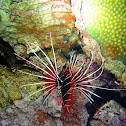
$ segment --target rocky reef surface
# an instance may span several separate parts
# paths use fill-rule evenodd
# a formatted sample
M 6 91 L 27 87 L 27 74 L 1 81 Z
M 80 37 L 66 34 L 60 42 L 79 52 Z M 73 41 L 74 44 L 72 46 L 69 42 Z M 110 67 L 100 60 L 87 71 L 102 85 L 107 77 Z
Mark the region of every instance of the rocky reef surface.
M 27 40 L 28 41 L 32 42 L 42 48 L 49 48 L 50 46 L 50 32 L 52 33 L 53 45 L 54 43 L 55 47 L 67 50 L 72 46 L 78 41 L 77 30 L 75 27 L 75 17 L 71 10 L 70 3 L 68 0 L 61 0 L 57 1 L 53 0 L 36 0 L 38 1 L 31 0 L 11 1 L 5 0 L 1 0 L 0 3 L 0 37 L 1 37 L 13 47 L 18 45 L 20 44 L 25 45 Z M 34 51 L 38 51 L 38 48 L 33 47 Z M 30 53 L 32 51 L 28 50 L 30 51 L 26 53 Z

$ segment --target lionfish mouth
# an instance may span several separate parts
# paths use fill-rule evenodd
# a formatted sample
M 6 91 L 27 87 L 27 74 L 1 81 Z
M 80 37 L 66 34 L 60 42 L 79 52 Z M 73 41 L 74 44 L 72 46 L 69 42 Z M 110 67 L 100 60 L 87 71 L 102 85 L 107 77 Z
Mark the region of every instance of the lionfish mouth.
M 44 94 L 43 95 L 44 99 L 43 104 L 48 99 L 55 89 L 57 89 L 59 90 L 57 95 L 61 97 L 63 102 L 62 103 L 63 108 L 64 108 L 67 113 L 70 113 L 70 109 L 72 98 L 72 91 L 73 89 L 77 89 L 83 96 L 87 98 L 90 103 L 93 104 L 94 102 L 93 97 L 92 99 L 91 95 L 97 96 L 95 97 L 101 98 L 100 96 L 90 90 L 90 88 L 95 88 L 93 89 L 99 88 L 97 89 L 114 90 L 122 90 L 120 89 L 111 89 L 99 87 L 91 85 L 90 86 L 90 82 L 95 80 L 101 76 L 103 72 L 104 68 L 104 58 L 102 55 L 102 61 L 101 66 L 94 71 L 89 74 L 88 73 L 91 66 L 93 62 L 93 53 L 91 49 L 89 49 L 92 55 L 89 63 L 86 68 L 84 67 L 85 63 L 85 61 L 83 61 L 79 67 L 75 70 L 76 65 L 78 61 L 78 56 L 76 55 L 71 56 L 69 62 L 63 66 L 62 72 L 58 73 L 57 66 L 56 58 L 53 45 L 51 34 L 51 32 L 50 31 L 50 35 L 52 50 L 54 58 L 54 65 L 50 59 L 42 49 L 38 46 L 31 42 L 28 42 L 26 41 L 29 47 L 33 52 L 34 54 L 42 64 L 43 65 L 47 68 L 45 69 L 44 69 L 36 65 L 32 62 L 26 59 L 15 53 L 15 55 L 26 61 L 32 65 L 45 73 L 45 75 L 43 76 L 33 74 L 19 70 L 18 71 L 22 73 L 38 77 L 39 77 L 45 80 L 42 82 L 31 84 L 26 84 L 19 87 L 21 88 L 26 86 L 37 85 L 45 85 L 44 88 L 40 89 L 37 91 L 28 96 L 29 97 L 41 91 L 46 90 Z M 48 66 L 34 51 L 31 46 L 32 45 L 38 48 L 43 54 L 46 58 L 49 64 Z M 97 76 L 93 77 L 92 76 L 97 73 L 98 73 Z

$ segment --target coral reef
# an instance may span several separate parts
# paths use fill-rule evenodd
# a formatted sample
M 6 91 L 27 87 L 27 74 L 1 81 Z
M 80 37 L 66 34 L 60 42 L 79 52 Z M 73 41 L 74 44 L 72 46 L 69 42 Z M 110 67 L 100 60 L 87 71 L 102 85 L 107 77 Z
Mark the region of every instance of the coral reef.
M 91 126 L 97 125 L 98 126 L 104 125 L 111 126 L 124 126 L 126 123 L 126 112 L 124 108 L 116 102 L 113 100 L 112 100 L 108 102 L 99 109 L 94 116 L 94 119 L 97 119 L 95 120 L 93 120 L 90 122 Z
M 49 33 L 51 30 L 57 64 L 57 69 L 60 73 L 64 64 L 68 62 L 69 56 L 64 57 L 62 53 L 62 49 L 69 50 L 69 47 L 76 43 L 78 41 L 78 37 L 76 33 L 76 28 L 74 28 L 75 18 L 71 11 L 70 6 L 70 0 L 27 0 L 14 0 L 16 1 L 0 0 L 0 33 L 4 40 L 8 41 L 13 48 L 16 53 L 22 57 L 28 59 L 24 62 L 19 60 L 22 58 L 18 58 L 18 63 L 20 62 L 24 64 L 17 64 L 11 65 L 16 62 L 9 62 L 11 68 L 7 67 L 4 65 L 0 65 L 0 125 L 26 125 L 24 126 L 35 125 L 52 126 L 56 125 L 60 126 L 69 125 L 73 125 L 78 126 L 82 125 L 86 126 L 90 123 L 91 126 L 96 125 L 98 126 L 103 125 L 124 125 L 126 118 L 125 119 L 126 110 L 121 106 L 124 102 L 122 97 L 125 96 L 125 92 L 120 93 L 119 91 L 109 91 L 100 89 L 90 89 L 92 92 L 92 94 L 88 96 L 91 97 L 94 104 L 90 104 L 87 99 L 82 96 L 79 91 L 73 89 L 73 107 L 71 104 L 71 113 L 69 114 L 63 113 L 61 106 L 57 102 L 57 90 L 54 91 L 46 101 L 45 99 L 45 104 L 43 104 L 43 91 L 38 92 L 30 97 L 26 97 L 43 88 L 43 85 L 39 85 L 21 86 L 24 85 L 31 84 L 41 82 L 44 80 L 35 76 L 30 76 L 24 72 L 42 76 L 44 73 L 28 62 L 28 60 L 40 67 L 47 70 L 33 53 L 26 43 L 26 41 L 30 41 L 34 43 L 41 48 L 45 48 L 42 50 L 48 55 L 54 65 L 54 57 L 52 51 L 50 47 L 50 40 Z M 74 14 L 79 14 L 78 16 L 76 15 L 76 25 L 80 31 L 81 30 L 84 35 L 83 39 L 82 44 L 83 49 L 88 56 L 87 58 L 84 54 L 78 54 L 77 64 L 76 64 L 75 69 L 76 71 L 85 60 L 83 67 L 90 66 L 88 75 L 95 71 L 99 69 L 98 63 L 101 65 L 101 54 L 100 50 L 99 45 L 95 40 L 96 40 L 100 43 L 101 48 L 105 47 L 105 51 L 102 51 L 106 57 L 110 56 L 110 55 L 105 53 L 106 49 L 105 44 L 108 39 L 108 43 L 111 36 L 111 41 L 116 45 L 110 48 L 113 50 L 109 53 L 111 54 L 114 49 L 112 48 L 121 48 L 121 56 L 119 55 L 121 58 L 111 56 L 114 58 L 121 60 L 125 62 L 125 46 L 123 33 L 122 29 L 123 25 L 118 27 L 117 28 L 116 16 L 114 19 L 116 26 L 113 25 L 118 32 L 119 36 L 111 30 L 110 31 L 113 34 L 106 34 L 106 30 L 102 27 L 102 23 L 96 31 L 95 26 L 98 27 L 97 22 L 100 24 L 99 19 L 94 25 L 90 25 L 92 31 L 90 34 L 90 29 L 88 25 L 86 25 L 86 19 L 83 23 L 82 17 L 80 12 L 81 4 L 82 0 L 72 0 L 71 2 L 79 12 L 75 12 L 74 7 L 73 8 Z M 116 88 L 114 81 L 118 80 L 123 82 L 124 86 L 126 86 L 126 66 L 121 62 L 110 58 L 105 58 L 105 70 L 99 78 L 90 82 L 90 85 L 100 87 L 112 88 Z M 41 53 L 39 49 L 32 45 L 34 52 L 48 65 L 46 57 Z M 118 12 L 114 9 L 112 13 L 112 8 L 116 3 L 112 5 L 112 7 L 107 6 L 113 2 L 108 2 L 105 8 L 110 8 L 109 11 L 113 19 L 114 11 L 118 16 Z M 88 57 L 91 55 L 89 51 L 91 49 L 93 53 L 93 59 L 92 64 L 89 65 L 91 60 Z M 4 58 L 7 59 L 6 52 L 1 49 L 0 54 L 4 53 Z M 93 112 L 95 103 L 98 105 L 96 112 Z M 94 73 L 93 77 L 95 78 L 101 71 Z M 118 103 L 111 99 L 117 99 L 117 98 L 121 101 Z M 85 26 L 89 34 L 93 38 L 90 38 L 86 32 Z M 86 0 L 83 0 L 83 7 L 85 7 L 84 2 L 87 6 Z M 72 51 L 68 53 L 72 55 L 76 52 Z M 101 36 L 95 35 L 100 31 Z M 105 20 L 108 24 L 109 17 Z M 110 100 L 112 101 L 106 103 L 102 101 L 108 101 Z M 122 16 L 120 7 L 119 9 L 118 10 Z M 123 5 L 119 1 L 119 6 Z M 96 36 L 100 38 L 98 40 L 95 38 Z M 94 33 L 93 28 L 95 29 L 96 33 Z M 104 4 L 99 7 L 104 7 Z M 19 72 L 18 68 L 19 69 L 23 72 Z M 106 29 L 109 31 L 107 25 Z M 115 42 L 118 38 L 117 44 Z M 101 11 L 98 12 L 102 15 Z M 102 39 L 101 44 L 99 41 Z M 116 36 L 116 39 L 112 39 Z M 116 50 L 115 53 L 119 53 Z M 99 61 L 97 63 L 93 61 Z M 112 21 L 110 24 L 114 23 Z M 95 94 L 93 97 L 93 92 Z M 87 1 L 90 3 L 90 0 Z M 104 18 L 98 17 L 102 19 Z M 95 96 L 99 95 L 99 97 Z M 89 48 L 85 47 L 88 46 Z M 6 50 L 7 48 L 3 49 Z
M 78 113 L 74 113 L 78 115 L 76 116 L 75 117 L 71 119 L 73 120 L 64 121 L 59 118 L 61 113 L 61 106 L 58 106 L 56 103 L 56 99 L 55 99 L 57 92 L 53 92 L 55 93 L 49 98 L 49 102 L 47 102 L 47 104 L 42 105 L 43 101 L 43 97 L 41 96 L 40 96 L 36 99 L 31 101 L 30 98 L 25 99 L 21 100 L 18 100 L 14 101 L 14 105 L 7 107 L 9 108 L 4 108 L 0 110 L 0 124 L 5 125 L 23 125 L 27 126 L 38 125 L 48 126 L 46 125 L 52 126 L 56 125 L 61 126 L 73 124 L 73 125 L 80 126 L 80 123 L 86 125 L 86 124 L 88 120 L 88 116 L 89 116 L 85 107 L 83 107 L 80 109 L 79 109 Z M 76 122 L 77 119 L 78 118 L 79 118 L 81 122 Z M 68 116 L 67 118 L 69 119 Z M 52 99 L 53 97 L 53 101 Z M 82 100 L 81 102 L 83 102 Z M 78 101 L 79 103 L 79 100 Z
M 117 59 L 123 61 L 123 63 L 126 63 L 126 41 L 125 27 L 126 29 L 125 20 L 125 0 L 114 0 L 108 1 L 100 0 L 102 1 L 96 0 L 83 0 L 81 13 L 83 18 L 84 24 L 85 27 L 87 32 L 90 37 L 95 39 L 100 45 L 103 56 L 108 57 L 112 57 L 112 59 Z
M 78 41 L 77 30 L 75 27 L 75 18 L 71 11 L 70 2 L 67 0 L 61 0 L 57 1 L 53 0 L 36 0 L 38 1 L 30 0 L 24 0 L 18 1 L 8 2 L 8 0 L 2 0 L 0 5 L 0 9 L 1 13 L 0 14 L 1 19 L 0 24 L 0 31 L 1 35 L 0 36 L 12 46 L 16 45 L 17 44 L 26 44 L 25 40 L 33 42 L 42 48 L 49 48 L 50 46 L 50 39 L 49 32 L 51 32 L 54 46 L 62 49 L 67 50 Z M 33 48 L 36 53 L 37 49 L 38 48 Z M 6 8 L 4 5 L 6 2 Z

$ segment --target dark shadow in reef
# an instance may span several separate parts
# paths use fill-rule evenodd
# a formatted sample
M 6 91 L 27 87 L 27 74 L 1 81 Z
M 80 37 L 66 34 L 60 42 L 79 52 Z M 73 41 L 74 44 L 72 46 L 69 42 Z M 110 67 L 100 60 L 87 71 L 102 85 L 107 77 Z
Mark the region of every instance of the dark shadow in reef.
M 77 54 L 83 54 L 84 52 L 82 49 L 81 45 L 77 44 L 75 44 L 70 50 L 72 51 L 73 50 L 77 51 Z
M 84 53 L 80 45 L 79 44 L 75 44 L 71 49 L 70 47 L 70 51 L 75 51 L 77 55 L 78 54 L 84 54 Z M 64 56 L 68 61 L 70 58 L 70 56 L 68 52 L 66 51 L 62 51 L 62 49 L 60 55 Z
M 1 37 L 0 40 L 0 64 L 3 64 L 9 67 L 16 62 L 16 56 L 14 55 L 14 51 L 12 47 L 10 46 L 8 42 L 5 42 Z

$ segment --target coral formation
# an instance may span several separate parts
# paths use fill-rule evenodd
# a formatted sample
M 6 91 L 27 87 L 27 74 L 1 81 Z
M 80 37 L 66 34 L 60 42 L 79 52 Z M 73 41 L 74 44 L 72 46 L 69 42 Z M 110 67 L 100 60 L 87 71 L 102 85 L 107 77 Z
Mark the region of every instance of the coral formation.
M 0 25 L 3 27 L 0 27 L 0 31 L 1 35 L 0 36 L 12 46 L 19 43 L 26 44 L 25 40 L 33 42 L 37 45 L 38 45 L 42 48 L 49 48 L 50 46 L 50 39 L 49 32 L 53 33 L 52 34 L 53 43 L 56 47 L 61 48 L 67 50 L 78 41 L 77 30 L 75 27 L 75 18 L 71 11 L 70 2 L 67 0 L 40 0 L 35 1 L 33 0 L 23 0 L 19 2 L 14 1 L 10 4 L 11 3 L 6 0 L 5 0 L 7 5 L 6 10 L 3 6 L 3 3 L 1 2 L 0 10 L 1 20 Z M 37 49 L 33 48 L 36 53 Z
M 0 84 L 0 107 L 4 107 L 9 105 L 13 103 L 13 101 L 17 100 L 22 98 L 21 92 L 19 88 L 22 84 L 30 83 L 37 81 L 38 83 L 39 79 L 38 78 L 28 75 L 21 74 L 21 73 L 17 71 L 18 72 L 12 72 L 11 69 L 10 69 L 3 65 L 0 65 L 0 81 L 1 79 Z M 39 89 L 37 88 L 41 88 L 36 86 L 30 86 L 32 87 L 27 87 L 26 90 L 28 90 L 24 93 L 29 94 L 30 94 L 35 91 Z M 41 93 L 41 92 L 39 93 L 35 96 L 33 97 L 38 97 Z M 28 69 L 23 70 L 26 71 L 28 71 Z M 31 71 L 34 73 L 35 73 L 35 71 Z M 14 67 L 16 68 L 16 64 Z
M 98 126 L 104 125 L 111 126 L 124 126 L 126 123 L 126 112 L 125 108 L 124 108 L 119 104 L 113 100 L 112 100 L 108 102 L 99 109 L 94 116 L 95 119 L 97 120 L 89 122 L 91 123 L 91 126 L 97 125 Z M 98 123 L 97 121 L 98 119 Z
M 126 29 L 125 20 L 125 0 L 115 0 L 108 1 L 100 0 L 83 0 L 82 6 L 82 10 L 81 12 L 86 30 L 90 37 L 95 39 L 100 44 L 102 53 L 103 53 L 103 56 L 107 57 L 111 56 L 113 60 L 114 59 L 117 59 L 123 61 L 125 64 L 126 62 L 126 41 L 125 27 Z

